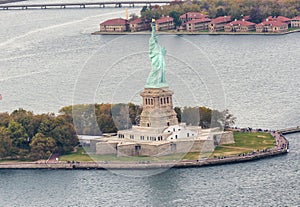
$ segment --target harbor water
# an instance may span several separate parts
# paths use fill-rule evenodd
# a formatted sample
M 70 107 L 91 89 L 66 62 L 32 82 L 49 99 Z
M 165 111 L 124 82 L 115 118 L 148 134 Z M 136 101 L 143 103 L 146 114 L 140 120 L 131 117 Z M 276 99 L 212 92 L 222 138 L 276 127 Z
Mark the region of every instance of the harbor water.
M 100 9 L 63 9 L 0 11 L 0 93 L 3 97 L 0 101 L 0 112 L 11 112 L 19 107 L 37 113 L 58 112 L 62 106 L 80 103 L 110 103 L 131 102 L 141 104 L 139 93 L 143 88 L 151 67 L 148 57 L 148 45 L 149 35 L 90 35 L 99 29 L 99 23 L 109 18 L 125 17 L 125 8 L 104 8 Z M 0 170 L 0 206 L 300 206 L 299 194 L 300 190 L 300 134 L 293 134 L 286 137 L 290 142 L 290 152 L 286 155 L 253 162 L 202 168 L 180 169 L 173 169 L 151 176 L 126 176 L 126 172 L 120 173 L 98 170 Z M 159 35 L 159 43 L 166 47 L 167 82 L 174 93 L 174 106 L 205 106 L 218 109 L 227 109 L 237 117 L 236 126 L 270 129 L 278 129 L 300 125 L 300 55 L 300 32 L 287 35 Z M 129 13 L 139 13 L 140 8 L 128 8 Z M 50 1 L 27 1 L 33 3 Z

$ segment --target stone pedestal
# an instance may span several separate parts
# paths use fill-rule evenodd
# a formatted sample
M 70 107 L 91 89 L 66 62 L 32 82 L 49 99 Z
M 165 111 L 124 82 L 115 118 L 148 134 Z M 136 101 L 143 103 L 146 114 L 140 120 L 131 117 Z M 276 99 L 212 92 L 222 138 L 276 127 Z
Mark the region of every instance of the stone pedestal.
M 140 122 L 140 126 L 145 127 L 161 127 L 166 126 L 177 125 L 178 123 L 177 116 L 176 118 L 176 113 L 173 108 L 172 98 L 173 92 L 167 88 L 145 88 L 143 92 L 139 95 L 141 95 L 143 99 L 143 110 L 141 116 Z

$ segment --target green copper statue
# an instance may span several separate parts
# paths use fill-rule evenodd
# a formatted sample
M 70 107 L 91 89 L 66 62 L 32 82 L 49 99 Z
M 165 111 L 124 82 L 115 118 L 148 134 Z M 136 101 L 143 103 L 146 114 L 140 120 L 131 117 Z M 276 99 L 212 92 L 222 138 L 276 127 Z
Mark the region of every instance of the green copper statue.
M 152 25 L 152 33 L 149 42 L 149 54 L 151 62 L 152 69 L 147 79 L 147 82 L 145 88 L 159 88 L 168 87 L 168 84 L 166 83 L 165 74 L 165 61 L 164 59 L 166 52 L 165 48 L 161 47 L 158 43 L 157 36 L 155 33 L 156 28 L 155 27 L 155 20 L 153 20 Z

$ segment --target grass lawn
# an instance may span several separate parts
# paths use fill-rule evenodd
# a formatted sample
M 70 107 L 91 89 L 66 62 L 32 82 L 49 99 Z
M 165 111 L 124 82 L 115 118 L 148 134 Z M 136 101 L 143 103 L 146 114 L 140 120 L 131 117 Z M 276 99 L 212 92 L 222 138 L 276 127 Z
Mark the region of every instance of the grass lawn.
M 84 149 L 81 147 L 77 148 L 77 151 L 64 155 L 60 157 L 60 161 L 115 161 L 136 162 L 140 162 L 149 161 L 153 162 L 158 161 L 183 160 L 195 160 L 206 157 L 213 157 L 234 155 L 251 152 L 258 150 L 266 149 L 274 147 L 275 140 L 269 133 L 257 132 L 252 133 L 238 132 L 234 132 L 235 144 L 229 144 L 216 147 L 215 151 L 213 153 L 205 154 L 201 154 L 197 152 L 192 152 L 185 154 L 177 154 L 164 156 L 154 157 L 138 156 L 118 157 L 114 155 L 90 155 L 86 153 L 85 149 L 88 151 L 88 147 Z
M 289 31 L 299 30 L 299 28 L 288 28 L 288 32 Z
M 233 155 L 251 152 L 258 150 L 267 149 L 274 147 L 275 141 L 271 134 L 267 133 L 259 132 L 248 133 L 242 132 L 234 132 L 234 136 L 235 142 L 234 144 L 228 144 L 216 147 L 216 148 L 212 156 L 224 156 Z
M 62 161 L 93 161 L 93 160 L 85 151 L 82 147 L 78 147 L 76 151 L 74 152 L 69 153 L 65 155 L 59 157 L 59 160 Z
M 156 157 L 138 156 L 118 157 L 114 155 L 95 155 L 86 153 L 85 149 L 82 148 L 82 147 L 78 147 L 76 152 L 74 152 L 61 156 L 60 156 L 59 160 L 62 161 L 79 161 L 83 162 L 94 161 L 116 161 L 133 162 L 137 162 L 152 161 L 150 162 L 161 161 L 180 160 L 185 159 L 190 160 L 194 159 L 198 159 L 199 155 L 199 153 L 198 153 L 176 154 Z

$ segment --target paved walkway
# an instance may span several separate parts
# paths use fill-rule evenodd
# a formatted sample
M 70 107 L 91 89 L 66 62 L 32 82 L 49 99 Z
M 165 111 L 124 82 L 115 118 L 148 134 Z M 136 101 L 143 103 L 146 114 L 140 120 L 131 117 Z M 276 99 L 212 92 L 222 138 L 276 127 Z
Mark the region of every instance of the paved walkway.
M 112 161 L 108 162 L 104 161 L 98 162 L 62 162 L 55 160 L 58 158 L 58 154 L 53 154 L 50 159 L 46 162 L 0 162 L 0 169 L 66 169 L 142 169 L 165 168 L 199 167 L 242 162 L 260 159 L 284 154 L 288 152 L 289 144 L 286 138 L 277 132 L 271 132 L 271 134 L 275 139 L 276 143 L 274 147 L 271 149 L 255 151 L 250 153 L 245 153 L 241 155 L 223 156 L 224 157 L 211 158 L 196 160 L 167 161 L 153 162 L 148 161 L 138 162 L 132 162 Z

